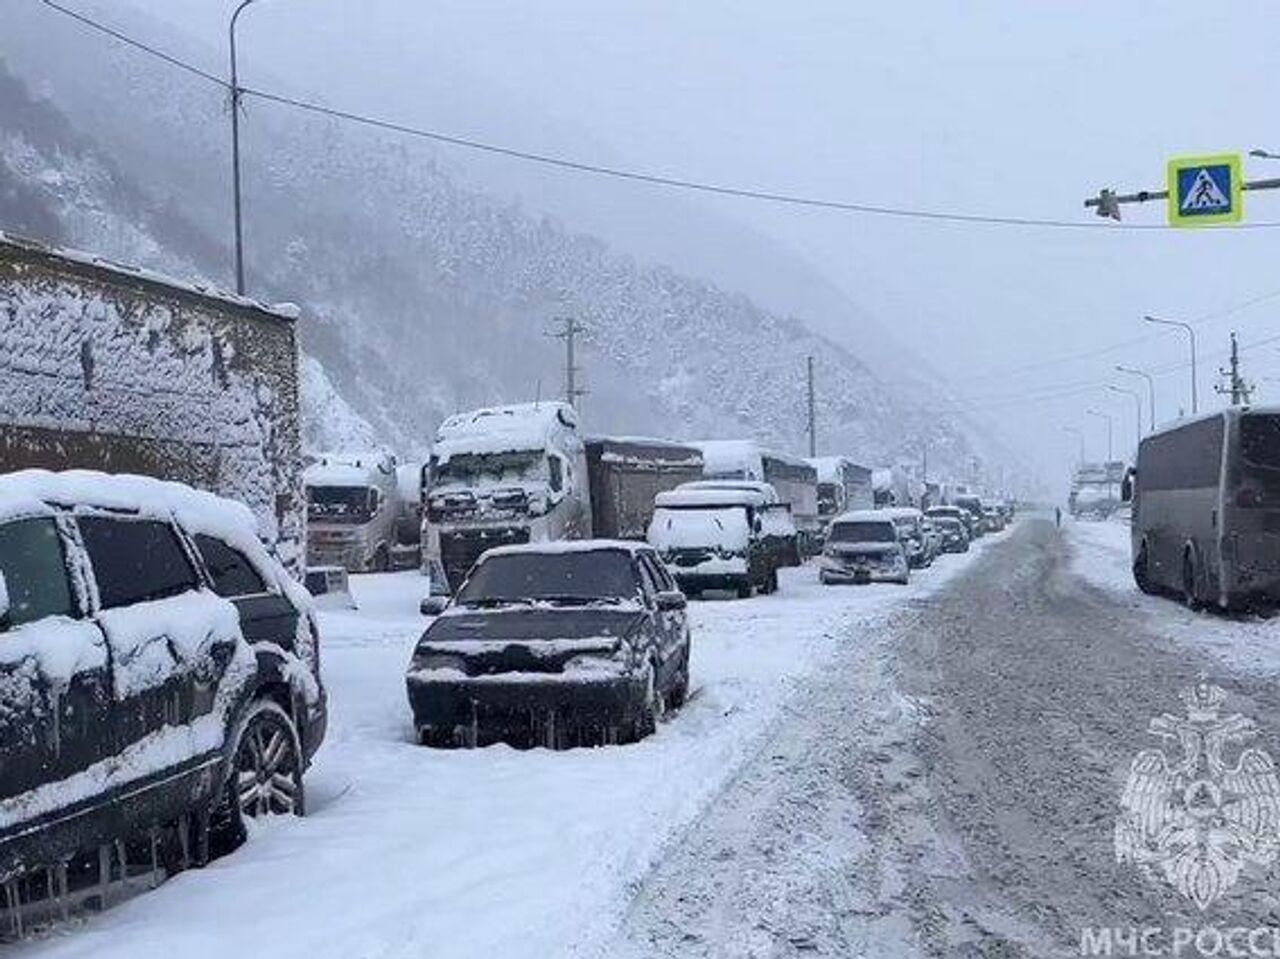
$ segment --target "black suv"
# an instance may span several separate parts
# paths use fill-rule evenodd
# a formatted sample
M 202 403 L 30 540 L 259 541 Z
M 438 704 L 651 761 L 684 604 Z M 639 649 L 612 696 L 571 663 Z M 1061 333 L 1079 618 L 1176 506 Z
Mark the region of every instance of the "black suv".
M 685 598 L 650 547 L 632 542 L 599 540 L 500 547 L 484 553 L 447 609 L 428 628 L 415 648 L 407 675 L 408 697 L 422 744 L 473 746 L 496 740 L 555 748 L 636 740 L 652 732 L 665 710 L 681 706 L 688 691 L 690 640 Z
M 252 514 L 241 505 L 175 484 L 137 477 L 31 471 L 0 476 L 0 834 L 0 877 L 32 876 L 24 892 L 33 900 L 67 893 L 67 863 L 90 863 L 69 877 L 90 884 L 131 872 L 134 857 L 169 871 L 206 860 L 219 845 L 238 842 L 245 816 L 303 812 L 302 773 L 325 734 L 326 702 L 319 675 L 318 635 L 307 595 L 259 543 Z

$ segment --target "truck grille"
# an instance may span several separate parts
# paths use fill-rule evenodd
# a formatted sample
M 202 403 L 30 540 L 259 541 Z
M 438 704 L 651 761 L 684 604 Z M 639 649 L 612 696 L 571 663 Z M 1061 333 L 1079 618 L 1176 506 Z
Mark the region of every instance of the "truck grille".
M 451 593 L 456 591 L 477 559 L 487 550 L 499 546 L 526 543 L 530 540 L 528 528 L 516 527 L 504 527 L 456 531 L 441 534 L 440 539 L 441 558 Z

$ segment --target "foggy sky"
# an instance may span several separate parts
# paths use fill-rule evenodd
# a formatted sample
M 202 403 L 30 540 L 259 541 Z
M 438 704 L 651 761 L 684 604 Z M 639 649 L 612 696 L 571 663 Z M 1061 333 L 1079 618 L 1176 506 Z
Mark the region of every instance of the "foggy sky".
M 929 3 L 593 2 L 477 3 L 473 0 L 259 0 L 242 20 L 242 74 L 249 84 L 281 81 L 335 105 L 510 145 L 683 177 L 867 203 L 1091 222 L 1080 203 L 1100 187 L 1162 189 L 1165 161 L 1173 155 L 1280 147 L 1274 118 L 1280 6 L 1242 3 Z M 809 260 L 892 334 L 929 359 L 975 410 L 1039 465 L 1048 481 L 1060 482 L 1078 445 L 1061 427 L 1086 429 L 1091 458 L 1105 453 L 1105 425 L 1083 411 L 1091 407 L 1115 416 L 1116 455 L 1128 454 L 1134 432 L 1132 401 L 1102 389 L 1047 401 L 1036 398 L 1058 386 L 1107 380 L 1146 393 L 1142 382 L 1110 373 L 1113 364 L 1164 366 L 1185 359 L 1184 339 L 1140 323 L 1144 311 L 1191 320 L 1280 290 L 1280 231 L 1066 232 L 916 222 L 784 208 L 742 200 L 656 196 L 652 187 L 600 182 L 447 150 L 449 160 L 494 190 L 518 192 L 529 208 L 545 208 L 644 257 L 664 260 L 762 297 L 774 308 L 804 310 L 805 290 L 780 288 L 680 231 L 682 208 L 732 219 Z M 1230 328 L 1246 343 L 1279 332 L 1280 295 L 1200 326 L 1200 408 L 1221 402 L 1212 389 Z M 209 67 L 224 73 L 225 18 L 233 4 L 222 0 L 122 0 L 182 27 L 209 44 Z M 1243 353 L 1259 400 L 1280 399 L 1279 342 Z M 1188 372 L 1180 368 L 1158 377 L 1157 419 L 1169 419 L 1189 403 Z M 1280 222 L 1280 192 L 1246 197 L 1247 220 Z M 1128 223 L 1163 223 L 1163 205 L 1124 209 Z M 1086 360 L 1056 360 L 1138 337 L 1145 340 Z M 1249 160 L 1250 175 L 1280 177 L 1280 163 Z M 815 325 L 858 348 L 857 330 L 830 330 L 815 316 Z

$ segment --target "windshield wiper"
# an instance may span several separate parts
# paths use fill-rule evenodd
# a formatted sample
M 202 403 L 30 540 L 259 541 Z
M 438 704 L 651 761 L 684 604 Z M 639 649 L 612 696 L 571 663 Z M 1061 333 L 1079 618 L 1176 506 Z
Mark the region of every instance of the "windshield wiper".
M 617 605 L 622 602 L 621 598 L 609 596 L 599 597 L 592 597 L 577 595 L 565 594 L 555 595 L 540 595 L 537 600 L 557 605 L 576 605 L 581 606 L 597 604 L 610 605 Z
M 492 608 L 510 605 L 531 605 L 531 600 L 524 598 L 498 597 L 483 597 L 461 601 L 459 605 L 469 608 Z

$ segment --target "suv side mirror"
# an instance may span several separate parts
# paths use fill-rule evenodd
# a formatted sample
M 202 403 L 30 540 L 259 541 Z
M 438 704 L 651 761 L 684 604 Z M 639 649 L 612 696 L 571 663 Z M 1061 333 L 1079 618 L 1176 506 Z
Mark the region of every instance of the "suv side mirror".
M 10 600 L 5 578 L 3 572 L 0 572 L 0 631 L 7 630 L 10 624 L 10 618 L 11 607 Z
M 672 591 L 663 591 L 656 594 L 656 601 L 657 609 L 661 611 L 668 611 L 681 610 L 687 608 L 687 600 L 684 594 L 677 590 Z

